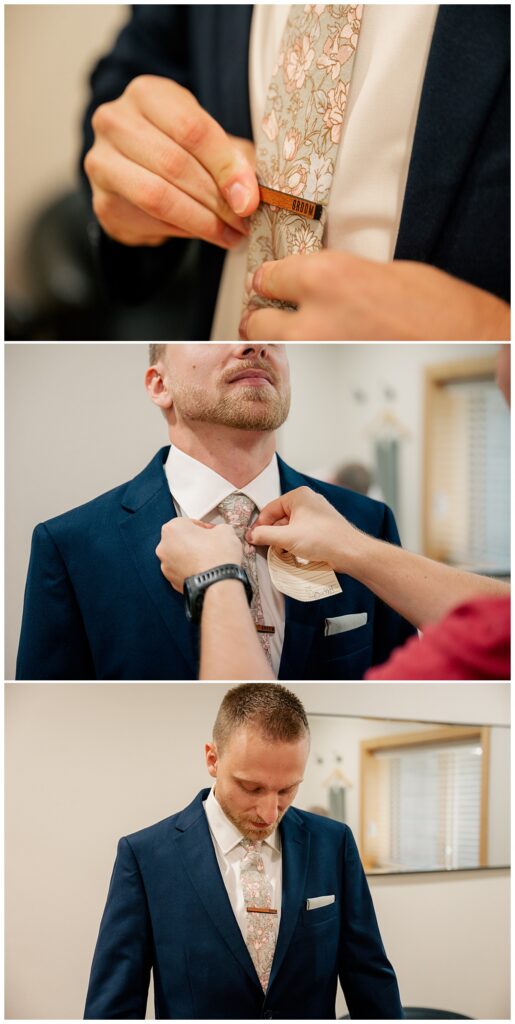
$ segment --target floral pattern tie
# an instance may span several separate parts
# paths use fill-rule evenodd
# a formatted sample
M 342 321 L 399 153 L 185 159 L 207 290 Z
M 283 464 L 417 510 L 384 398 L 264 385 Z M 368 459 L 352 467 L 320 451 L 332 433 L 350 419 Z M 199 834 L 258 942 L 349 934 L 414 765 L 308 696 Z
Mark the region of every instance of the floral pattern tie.
M 258 181 L 261 185 L 322 205 L 321 219 L 307 219 L 297 213 L 261 202 L 251 220 L 244 309 L 251 300 L 253 305 L 284 305 L 256 296 L 251 289 L 253 273 L 264 261 L 280 259 L 291 254 L 314 253 L 321 249 L 328 201 L 343 124 L 352 71 L 360 33 L 363 5 L 300 5 L 292 4 L 268 92 L 256 148 Z
M 277 941 L 277 915 L 263 913 L 247 913 L 246 936 L 246 943 L 264 992 L 267 990 Z M 271 909 L 273 896 L 272 885 L 266 875 L 261 851 L 262 842 L 243 838 L 241 844 L 245 851 L 240 867 L 240 875 L 245 907 Z
M 251 606 L 251 614 L 256 625 L 265 625 L 258 582 L 256 551 L 255 547 L 246 541 L 245 534 L 251 523 L 256 518 L 258 510 L 254 502 L 247 496 L 239 492 L 233 492 L 218 505 L 217 509 L 227 523 L 233 527 L 243 546 L 243 567 L 246 571 L 253 590 L 253 594 Z M 257 633 L 266 656 L 271 665 L 271 655 L 270 636 L 265 633 Z

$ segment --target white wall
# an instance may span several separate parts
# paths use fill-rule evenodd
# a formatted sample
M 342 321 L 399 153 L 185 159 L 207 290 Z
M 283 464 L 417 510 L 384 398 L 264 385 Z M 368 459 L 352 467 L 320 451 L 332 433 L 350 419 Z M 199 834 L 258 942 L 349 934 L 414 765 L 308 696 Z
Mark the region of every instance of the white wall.
M 401 498 L 398 520 L 403 544 L 411 550 L 421 551 L 421 535 L 424 401 L 424 369 L 430 365 L 492 353 L 492 346 L 462 343 L 402 344 L 336 344 L 330 345 L 295 345 L 295 357 L 291 361 L 293 389 L 292 411 L 301 414 L 308 429 L 298 432 L 293 416 L 281 433 L 281 452 L 286 460 L 307 472 L 336 468 L 348 461 L 361 461 L 370 466 L 372 462 L 372 444 L 370 428 L 385 409 L 390 409 L 407 430 L 408 436 L 400 449 L 400 482 Z M 384 389 L 395 392 L 395 399 L 385 400 Z M 320 430 L 323 424 L 323 445 L 319 443 Z M 364 399 L 358 402 L 356 392 Z
M 26 230 L 38 210 L 64 190 L 77 188 L 79 158 L 82 144 L 81 121 L 89 95 L 87 81 L 97 59 L 110 48 L 117 31 L 128 20 L 128 4 L 5 4 L 5 250 L 6 290 L 21 294 L 28 288 L 22 272 L 22 258 Z
M 488 857 L 489 863 L 503 863 L 503 851 L 510 848 L 510 812 L 511 808 L 510 791 L 510 773 L 506 773 L 505 766 L 510 764 L 510 730 L 494 729 L 491 731 L 489 779 Z
M 147 363 L 147 346 L 140 344 L 99 344 L 6 344 L 6 588 L 6 676 L 13 677 L 31 535 L 35 524 L 84 502 L 128 479 L 145 466 L 157 449 L 168 441 L 165 422 L 143 392 L 143 376 Z M 330 470 L 350 459 L 371 460 L 366 428 L 383 406 L 382 385 L 397 387 L 396 413 L 407 424 L 411 437 L 402 450 L 402 480 L 401 537 L 406 547 L 419 550 L 422 458 L 422 404 L 423 370 L 426 364 L 454 359 L 457 353 L 470 354 L 491 350 L 491 346 L 465 345 L 289 345 L 293 397 L 291 415 L 279 434 L 278 447 L 285 460 L 302 471 L 315 474 Z M 352 395 L 358 386 L 368 397 L 364 405 L 356 405 Z
M 220 684 L 10 684 L 6 686 L 6 1017 L 16 1019 L 81 1017 L 90 964 L 118 838 L 157 820 L 184 806 L 208 780 L 201 752 L 226 685 Z M 383 939 L 398 976 L 405 1003 L 452 1009 L 478 1018 L 505 1019 L 508 1014 L 509 964 L 509 882 L 507 872 L 481 871 L 463 875 L 434 875 L 370 879 Z M 509 686 L 504 684 L 302 684 L 293 686 L 309 711 L 420 718 L 507 724 L 509 717 Z
M 351 783 L 345 794 L 345 819 L 360 846 L 360 825 L 361 741 L 395 733 L 424 731 L 428 726 L 415 723 L 393 722 L 373 719 L 312 716 L 310 720 L 311 738 L 311 748 L 306 776 L 303 784 L 299 806 L 308 811 L 313 806 L 327 806 L 327 781 L 338 768 Z
M 510 893 L 509 871 L 488 871 L 384 878 L 371 877 L 370 886 L 388 955 L 396 968 L 403 1005 L 443 1009 L 482 1020 L 510 1019 L 509 979 Z

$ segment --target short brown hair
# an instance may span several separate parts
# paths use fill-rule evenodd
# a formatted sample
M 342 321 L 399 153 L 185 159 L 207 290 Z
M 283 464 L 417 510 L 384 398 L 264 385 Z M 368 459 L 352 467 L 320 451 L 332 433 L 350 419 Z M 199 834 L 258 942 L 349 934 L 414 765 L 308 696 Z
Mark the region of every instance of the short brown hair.
M 149 365 L 152 366 L 164 355 L 165 344 L 149 344 Z
M 260 729 L 265 738 L 274 741 L 292 742 L 309 734 L 309 724 L 303 705 L 294 693 L 281 685 L 273 683 L 249 683 L 238 685 L 227 692 L 220 706 L 213 728 L 213 739 L 220 753 L 231 733 L 241 726 L 254 725 Z

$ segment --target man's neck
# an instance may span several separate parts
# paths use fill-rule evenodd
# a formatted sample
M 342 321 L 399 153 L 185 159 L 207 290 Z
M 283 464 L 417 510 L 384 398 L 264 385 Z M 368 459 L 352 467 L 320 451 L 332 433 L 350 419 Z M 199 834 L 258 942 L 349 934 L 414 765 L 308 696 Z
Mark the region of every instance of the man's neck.
M 207 466 L 238 488 L 244 487 L 259 475 L 271 461 L 275 451 L 275 432 L 238 430 L 231 427 L 196 422 L 193 430 L 184 425 L 170 429 L 170 440 L 176 448 Z

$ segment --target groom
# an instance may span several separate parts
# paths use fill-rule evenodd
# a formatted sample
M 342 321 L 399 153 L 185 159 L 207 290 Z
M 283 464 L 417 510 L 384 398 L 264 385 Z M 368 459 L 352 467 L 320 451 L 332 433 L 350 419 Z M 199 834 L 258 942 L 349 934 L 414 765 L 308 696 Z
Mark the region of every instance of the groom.
M 151 364 L 145 375 L 147 391 L 166 419 L 171 445 L 160 450 L 145 469 L 131 481 L 82 506 L 35 527 L 27 581 L 17 667 L 17 679 L 185 680 L 198 678 L 198 626 L 186 619 L 183 596 L 174 591 L 162 574 L 155 552 L 163 524 L 178 514 L 209 523 L 233 522 L 234 500 L 246 506 L 250 522 L 266 504 L 285 492 L 306 484 L 325 496 L 349 521 L 369 534 L 397 544 L 399 540 L 393 514 L 384 504 L 310 478 L 291 469 L 276 454 L 275 430 L 284 422 L 289 412 L 290 390 L 286 345 L 208 344 L 151 345 Z M 285 598 L 271 584 L 264 549 L 256 550 L 257 587 L 270 646 L 270 659 L 275 676 L 284 679 L 358 679 L 373 665 L 383 661 L 414 629 L 355 580 L 341 576 L 341 594 L 309 604 Z

